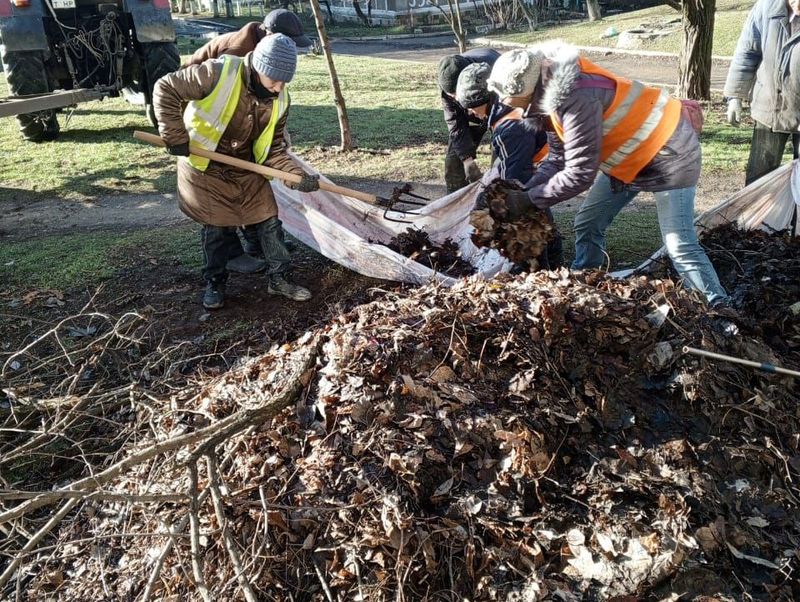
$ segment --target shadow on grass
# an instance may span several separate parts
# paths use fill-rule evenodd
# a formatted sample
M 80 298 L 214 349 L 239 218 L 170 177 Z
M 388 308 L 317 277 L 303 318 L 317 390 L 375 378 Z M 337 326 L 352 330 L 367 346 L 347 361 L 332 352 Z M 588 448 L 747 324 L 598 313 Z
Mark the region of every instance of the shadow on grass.
M 447 130 L 441 110 L 427 108 L 421 109 L 399 109 L 387 106 L 371 108 L 348 108 L 351 130 L 358 145 L 364 148 L 394 148 L 434 142 L 447 142 Z M 340 135 L 337 113 L 335 106 L 313 105 L 292 105 L 290 112 L 288 127 L 295 143 L 311 146 L 328 146 L 339 145 Z

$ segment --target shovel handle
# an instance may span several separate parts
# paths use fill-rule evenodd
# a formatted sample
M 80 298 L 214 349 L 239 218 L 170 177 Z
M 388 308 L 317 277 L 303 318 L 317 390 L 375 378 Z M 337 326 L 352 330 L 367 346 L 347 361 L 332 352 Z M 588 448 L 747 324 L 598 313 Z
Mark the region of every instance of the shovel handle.
M 191 154 L 243 169 L 269 177 L 277 178 L 289 182 L 298 183 L 302 180 L 301 176 L 219 153 L 203 149 L 190 143 Z M 378 200 L 376 196 L 320 180 L 319 185 L 320 189 L 354 198 L 373 205 L 378 205 Z M 133 133 L 135 139 L 157 146 L 166 147 L 166 143 L 159 136 L 138 130 Z

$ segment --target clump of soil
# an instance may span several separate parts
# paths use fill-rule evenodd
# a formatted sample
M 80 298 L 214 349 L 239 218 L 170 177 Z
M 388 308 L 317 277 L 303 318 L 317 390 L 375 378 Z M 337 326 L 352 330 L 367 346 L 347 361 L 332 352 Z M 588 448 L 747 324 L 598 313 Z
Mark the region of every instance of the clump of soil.
M 387 246 L 394 251 L 436 271 L 454 277 L 460 277 L 472 275 L 476 271 L 474 267 L 462 258 L 458 245 L 451 239 L 447 239 L 440 245 L 435 245 L 425 231 L 419 229 L 410 228 L 393 238 Z
M 501 254 L 527 271 L 536 271 L 540 266 L 539 258 L 545 250 L 548 243 L 554 236 L 554 227 L 543 211 L 537 209 L 531 214 L 523 219 L 511 222 L 502 221 L 507 214 L 506 199 L 506 192 L 522 188 L 508 181 L 496 180 L 485 189 L 488 208 L 473 211 L 470 216 L 470 223 L 475 230 L 472 235 L 472 241 L 477 246 L 497 249 Z

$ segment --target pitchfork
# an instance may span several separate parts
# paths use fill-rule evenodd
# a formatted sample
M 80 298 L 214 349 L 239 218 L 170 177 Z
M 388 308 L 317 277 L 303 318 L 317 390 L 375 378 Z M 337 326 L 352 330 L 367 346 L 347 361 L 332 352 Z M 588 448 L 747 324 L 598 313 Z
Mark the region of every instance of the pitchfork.
M 320 180 L 319 189 L 344 195 L 383 209 L 383 219 L 398 223 L 412 223 L 411 221 L 390 216 L 390 213 L 399 214 L 404 217 L 412 215 L 418 215 L 417 211 L 396 209 L 394 205 L 401 204 L 416 206 L 424 206 L 429 199 L 416 194 L 412 193 L 410 184 L 395 188 L 391 196 L 386 198 L 355 190 Z M 254 172 L 265 176 L 274 177 L 288 182 L 297 183 L 301 182 L 301 176 L 232 157 L 219 153 L 203 149 L 195 145 L 190 145 L 191 154 L 218 162 Z M 159 136 L 140 131 L 134 131 L 134 138 L 164 148 L 166 144 Z M 410 197 L 417 200 L 411 200 L 402 197 Z

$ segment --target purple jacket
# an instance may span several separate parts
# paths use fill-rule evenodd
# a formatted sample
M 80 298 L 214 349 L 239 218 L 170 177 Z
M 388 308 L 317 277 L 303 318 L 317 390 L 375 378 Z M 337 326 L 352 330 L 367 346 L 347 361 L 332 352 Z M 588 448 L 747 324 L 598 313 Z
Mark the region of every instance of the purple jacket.
M 548 207 L 572 198 L 591 187 L 600 169 L 600 151 L 603 137 L 602 130 L 603 114 L 613 101 L 615 91 L 606 78 L 581 73 L 578 63 L 578 52 L 574 47 L 561 43 L 541 45 L 546 57 L 542 67 L 542 79 L 536 88 L 532 105 L 541 113 L 549 114 L 555 112 L 563 124 L 564 136 L 563 143 L 554 133 L 548 134 L 549 156 L 526 186 L 533 204 L 542 207 Z M 698 137 L 691 124 L 682 118 L 676 130 L 655 158 L 643 169 L 629 186 L 632 190 L 654 192 L 695 186 L 700 176 L 701 151 Z M 578 85 L 579 80 L 601 80 L 596 88 L 590 83 Z

